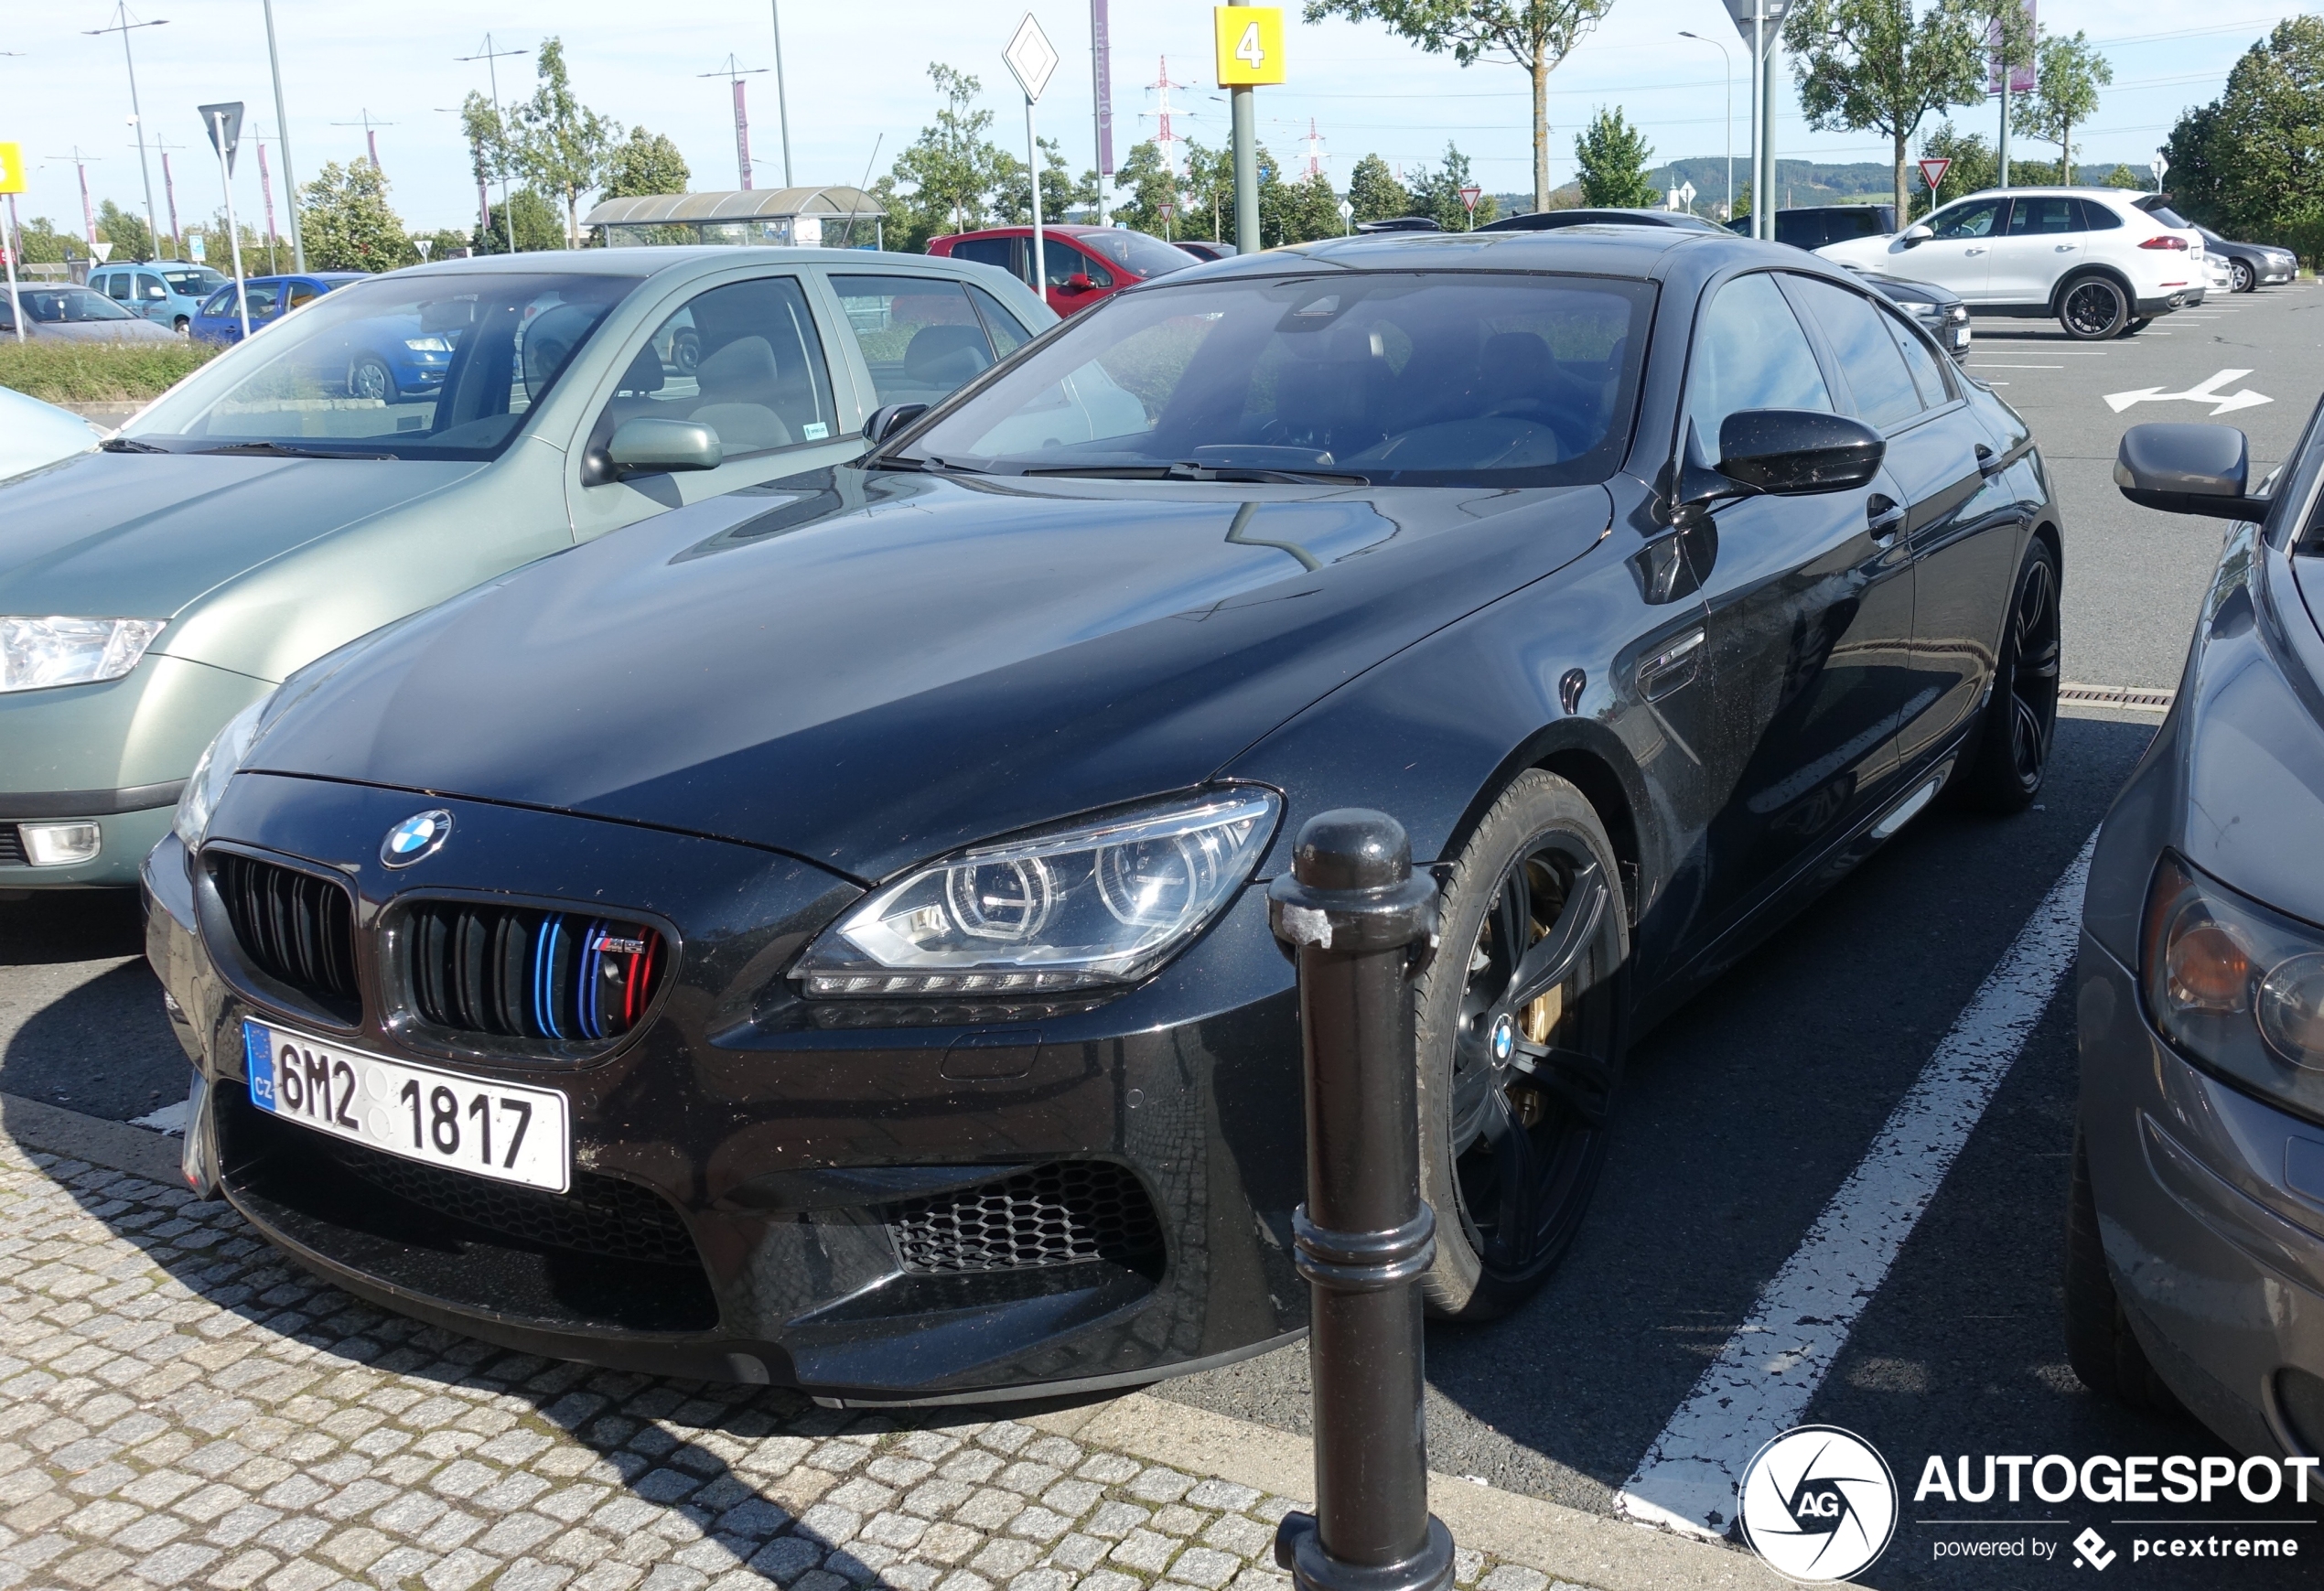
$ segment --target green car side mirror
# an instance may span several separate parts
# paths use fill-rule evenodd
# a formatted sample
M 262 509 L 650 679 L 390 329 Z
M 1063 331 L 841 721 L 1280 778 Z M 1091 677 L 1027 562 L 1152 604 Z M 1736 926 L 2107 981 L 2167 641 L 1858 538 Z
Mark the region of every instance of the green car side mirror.
M 709 425 L 696 422 L 640 416 L 623 422 L 615 431 L 607 452 L 618 476 L 715 469 L 723 460 L 723 446 L 716 432 Z

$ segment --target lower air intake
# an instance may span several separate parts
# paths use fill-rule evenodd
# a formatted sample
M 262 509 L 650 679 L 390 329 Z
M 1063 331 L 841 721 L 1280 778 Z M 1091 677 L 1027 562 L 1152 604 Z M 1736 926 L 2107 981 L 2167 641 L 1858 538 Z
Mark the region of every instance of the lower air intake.
M 425 1021 L 444 1029 L 515 1038 L 586 1043 L 612 1040 L 630 1031 L 645 1013 L 666 970 L 669 951 L 661 935 L 643 924 L 571 912 L 435 900 L 411 908 L 398 934 L 413 1003 Z
M 1039 1166 L 1001 1181 L 941 1194 L 893 1208 L 888 1221 L 906 1271 L 931 1274 L 993 1272 L 1105 1260 L 1145 1271 L 1160 1260 L 1164 1247 L 1159 1221 L 1144 1188 L 1131 1170 L 1112 1162 L 1075 1161 Z

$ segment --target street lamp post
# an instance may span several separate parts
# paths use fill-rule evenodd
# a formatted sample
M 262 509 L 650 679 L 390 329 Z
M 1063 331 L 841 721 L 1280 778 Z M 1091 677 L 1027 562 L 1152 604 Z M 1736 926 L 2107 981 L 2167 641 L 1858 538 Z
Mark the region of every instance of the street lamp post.
M 150 242 L 157 258 L 159 253 L 159 234 L 143 130 L 142 113 L 139 105 L 129 35 L 134 29 L 167 25 L 167 18 L 135 23 L 128 19 L 124 2 L 116 7 L 116 22 L 100 29 L 83 30 L 88 36 L 96 37 L 111 32 L 120 33 L 123 42 L 133 107 L 131 121 L 135 131 L 143 178 Z
M 787 93 L 783 69 L 780 18 L 780 0 L 769 0 L 774 46 L 774 74 L 777 78 L 779 124 L 781 144 L 785 188 L 793 186 L 787 107 Z
M 271 0 L 263 0 L 273 88 L 277 115 L 277 136 L 283 162 L 290 238 L 296 272 L 305 273 L 307 266 L 299 211 L 298 192 L 294 171 Z
M 504 139 L 506 131 L 497 91 L 497 59 L 527 53 L 520 49 L 497 50 L 491 33 L 487 32 L 479 53 L 470 57 L 455 59 L 460 61 L 485 60 L 488 66 L 488 81 L 490 90 L 496 126 Z M 500 178 L 503 215 L 510 253 L 517 252 L 509 197 L 506 167 L 500 150 L 494 150 L 494 167 Z M 287 156 L 285 152 L 286 181 L 287 177 Z
M 1725 124 L 1726 127 L 1727 200 L 1723 220 L 1733 220 L 1734 196 L 1733 171 L 1732 75 L 1731 53 L 1722 41 L 1705 38 L 1689 30 L 1680 30 L 1680 36 L 1710 45 L 1718 49 L 1722 56 L 1726 72 L 1726 102 Z

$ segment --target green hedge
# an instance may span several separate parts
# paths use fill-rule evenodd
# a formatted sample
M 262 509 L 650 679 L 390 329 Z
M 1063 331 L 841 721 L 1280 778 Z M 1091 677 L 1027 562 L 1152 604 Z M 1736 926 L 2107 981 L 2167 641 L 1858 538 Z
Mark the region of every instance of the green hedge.
M 12 335 L 0 335 L 0 384 L 52 403 L 140 402 L 154 397 L 222 350 L 220 346 L 179 340 L 173 343 L 78 344 L 33 340 L 19 344 Z

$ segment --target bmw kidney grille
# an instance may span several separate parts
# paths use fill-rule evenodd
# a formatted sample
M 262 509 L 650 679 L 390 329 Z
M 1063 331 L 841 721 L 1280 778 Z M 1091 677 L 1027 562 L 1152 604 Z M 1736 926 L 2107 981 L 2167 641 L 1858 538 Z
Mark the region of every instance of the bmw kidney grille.
M 617 1038 L 631 1030 L 648 1009 L 668 956 L 661 934 L 642 924 L 572 912 L 433 900 L 411 908 L 403 930 L 413 1004 L 422 1019 L 438 1027 L 503 1037 L 586 1043 Z

